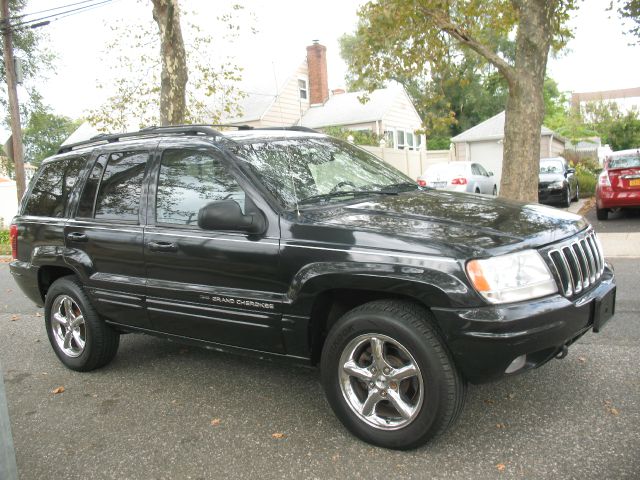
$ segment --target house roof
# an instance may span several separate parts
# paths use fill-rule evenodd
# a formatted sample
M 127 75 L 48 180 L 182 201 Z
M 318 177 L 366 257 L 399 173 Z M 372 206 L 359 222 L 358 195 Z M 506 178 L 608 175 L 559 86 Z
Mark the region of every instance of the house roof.
M 471 142 L 487 140 L 496 140 L 504 137 L 505 111 L 503 111 L 488 119 L 452 138 L 451 141 L 455 143 L 462 142 Z M 541 136 L 551 135 L 555 135 L 553 131 L 543 125 L 541 128 Z
M 396 100 L 400 91 L 398 88 L 386 88 L 375 90 L 368 94 L 364 92 L 353 92 L 333 95 L 322 106 L 312 106 L 302 117 L 301 125 L 308 127 L 315 128 L 338 125 L 346 125 L 371 122 L 381 120 Z M 363 104 L 359 99 L 364 95 L 368 95 L 368 101 Z

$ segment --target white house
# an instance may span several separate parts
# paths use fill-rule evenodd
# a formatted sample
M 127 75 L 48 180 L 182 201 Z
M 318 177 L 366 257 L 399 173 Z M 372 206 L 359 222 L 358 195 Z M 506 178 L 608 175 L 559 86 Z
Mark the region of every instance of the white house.
M 505 112 L 503 111 L 496 115 L 450 139 L 455 148 L 454 157 L 456 161 L 471 161 L 480 163 L 488 170 L 493 171 L 499 183 L 501 178 L 503 155 Z M 542 125 L 540 140 L 540 158 L 547 158 L 559 156 L 564 152 L 566 140 L 546 127 Z
M 326 47 L 316 42 L 307 48 L 307 57 L 289 77 L 280 85 L 269 88 L 270 80 L 265 81 L 266 85 L 258 92 L 250 92 L 241 103 L 242 115 L 225 121 L 233 125 L 247 125 L 255 127 L 278 126 L 304 126 L 320 130 L 330 127 L 339 127 L 350 130 L 367 130 L 384 137 L 388 146 L 398 149 L 418 150 L 425 145 L 424 136 L 415 133 L 423 124 L 410 98 L 402 86 L 395 85 L 369 93 L 361 92 L 346 92 L 342 89 L 330 90 L 328 84 L 326 54 Z M 361 102 L 366 97 L 369 101 Z

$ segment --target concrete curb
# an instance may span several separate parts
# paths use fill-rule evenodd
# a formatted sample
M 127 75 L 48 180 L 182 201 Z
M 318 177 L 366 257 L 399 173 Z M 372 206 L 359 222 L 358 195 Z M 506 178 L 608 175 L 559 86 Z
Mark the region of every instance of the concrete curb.
M 10 424 L 8 409 L 4 387 L 2 368 L 0 365 L 0 479 L 5 480 L 17 480 L 17 471 L 15 454 Z

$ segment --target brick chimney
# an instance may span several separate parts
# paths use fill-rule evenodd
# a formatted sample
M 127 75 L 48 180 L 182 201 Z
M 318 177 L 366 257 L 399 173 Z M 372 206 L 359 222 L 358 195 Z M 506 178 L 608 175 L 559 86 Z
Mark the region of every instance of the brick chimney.
M 324 104 L 329 98 L 327 67 L 326 56 L 326 47 L 320 44 L 318 40 L 314 40 L 313 45 L 307 46 L 307 58 L 309 82 L 310 104 Z

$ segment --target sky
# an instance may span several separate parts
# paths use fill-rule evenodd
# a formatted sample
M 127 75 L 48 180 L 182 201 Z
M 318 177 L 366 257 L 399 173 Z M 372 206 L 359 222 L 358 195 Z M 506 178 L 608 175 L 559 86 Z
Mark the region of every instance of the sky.
M 252 23 L 259 33 L 250 35 L 248 28 L 233 44 L 224 44 L 219 48 L 244 67 L 247 84 L 266 81 L 291 73 L 306 56 L 305 47 L 317 39 L 327 47 L 329 82 L 330 88 L 343 87 L 346 67 L 339 55 L 338 38 L 345 33 L 353 32 L 357 22 L 357 9 L 363 0 L 239 0 L 233 1 L 181 0 L 182 9 L 197 12 L 198 22 L 214 36 L 220 33 L 213 30 L 214 18 L 235 3 L 240 3 L 255 16 Z M 45 101 L 56 113 L 78 118 L 104 101 L 109 89 L 98 90 L 96 80 L 110 77 L 113 66 L 106 61 L 106 48 L 113 38 L 111 27 L 124 21 L 127 25 L 149 22 L 151 15 L 150 2 L 135 0 L 115 0 L 103 6 L 80 14 L 60 19 L 43 28 L 47 35 L 47 46 L 57 54 L 56 71 L 38 85 Z M 605 9 L 610 0 L 584 0 L 570 22 L 575 35 L 562 55 L 549 61 L 548 74 L 558 82 L 561 90 L 578 92 L 636 87 L 640 86 L 640 46 L 630 46 L 631 37 L 625 36 L 619 19 Z M 27 11 L 32 12 L 72 3 L 78 0 L 30 0 Z M 18 95 L 26 95 L 23 89 Z

